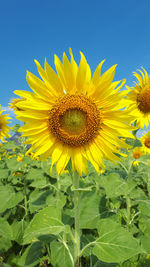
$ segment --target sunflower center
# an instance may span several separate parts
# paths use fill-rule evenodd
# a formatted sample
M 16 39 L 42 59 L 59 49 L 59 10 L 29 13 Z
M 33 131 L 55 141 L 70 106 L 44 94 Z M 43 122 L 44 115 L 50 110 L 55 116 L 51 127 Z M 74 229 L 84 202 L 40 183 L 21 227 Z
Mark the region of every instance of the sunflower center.
M 134 152 L 133 156 L 136 160 L 137 159 L 141 157 L 141 153 L 139 152 Z
M 73 135 L 76 135 L 81 133 L 86 129 L 87 123 L 87 112 L 86 114 L 83 110 L 73 109 L 68 109 L 70 110 L 66 110 L 66 112 L 62 115 L 61 115 L 59 119 L 62 130 L 63 129 L 69 133 Z
M 137 99 L 138 107 L 141 112 L 146 113 L 150 113 L 150 87 L 148 87 L 144 89 L 144 91 L 139 94 L 138 93 Z
M 100 128 L 101 122 L 100 110 L 97 107 L 94 101 L 93 101 L 88 97 L 84 95 L 66 95 L 58 99 L 58 100 L 53 107 L 50 112 L 49 123 L 49 128 L 52 133 L 56 136 L 59 141 L 70 146 L 76 146 L 76 147 L 84 145 L 88 143 L 94 139 L 98 133 Z
M 150 136 L 148 139 L 147 137 L 144 143 L 145 146 L 149 148 L 150 148 Z

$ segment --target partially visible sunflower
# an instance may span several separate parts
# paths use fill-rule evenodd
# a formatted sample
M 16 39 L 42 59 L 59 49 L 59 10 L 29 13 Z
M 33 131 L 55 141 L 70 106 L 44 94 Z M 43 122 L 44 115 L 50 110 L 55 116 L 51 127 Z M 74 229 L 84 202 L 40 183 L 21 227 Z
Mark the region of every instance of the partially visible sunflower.
M 70 50 L 71 61 L 70 62 L 64 52 L 62 63 L 55 54 L 55 64 L 57 73 L 49 66 L 46 60 L 44 70 L 36 60 L 35 61 L 37 68 L 42 80 L 31 73 L 27 71 L 27 81 L 34 93 L 19 90 L 14 92 L 18 95 L 25 98 L 25 101 L 21 101 L 16 104 L 18 108 L 24 110 L 15 112 L 18 116 L 17 118 L 26 123 L 19 130 L 25 136 L 29 137 L 27 143 L 32 145 L 28 152 L 36 150 L 35 157 L 41 154 L 41 159 L 47 159 L 50 155 L 52 159 L 51 169 L 56 162 L 56 168 L 58 175 L 63 172 L 69 160 L 71 159 L 73 170 L 77 170 L 80 175 L 87 172 L 87 160 L 90 161 L 98 172 L 104 169 L 103 158 L 113 161 L 118 161 L 121 159 L 116 155 L 121 153 L 116 148 L 116 146 L 127 148 L 129 147 L 125 142 L 117 137 L 125 137 L 134 138 L 130 131 L 136 129 L 128 124 L 133 118 L 123 109 L 124 105 L 122 100 L 126 93 L 125 91 L 120 91 L 126 80 L 113 82 L 116 65 L 113 66 L 101 75 L 101 68 L 104 61 L 100 62 L 91 79 L 91 71 L 83 54 L 81 52 L 81 60 L 78 67 L 75 61 L 71 49 Z
M 143 151 L 146 153 L 150 154 L 150 131 L 146 133 L 141 136 L 140 140 L 142 144 Z
M 17 107 L 17 103 L 21 102 L 19 101 L 24 101 L 24 98 L 17 98 L 15 99 L 16 98 L 12 99 L 10 103 L 9 104 L 9 108 L 10 108 L 14 111 L 20 111 L 18 110 L 22 111 L 23 111 L 23 110 Z
M 17 161 L 19 162 L 23 162 L 22 161 L 24 157 L 24 155 L 18 155 L 17 157 Z
M 131 114 L 134 114 L 137 126 L 142 129 L 143 129 L 144 125 L 148 126 L 150 122 L 150 77 L 144 68 L 143 69 L 142 67 L 143 71 L 139 70 L 140 74 L 136 72 L 133 73 L 136 78 L 137 78 L 138 82 L 137 84 L 135 81 L 135 87 L 131 87 L 131 88 L 127 86 L 129 92 L 127 96 L 128 104 L 128 109 Z
M 133 150 L 132 154 L 135 159 L 139 159 L 144 153 L 143 152 L 142 147 L 135 147 Z
M 0 140 L 3 142 L 5 142 L 5 138 L 9 138 L 10 136 L 9 132 L 10 132 L 11 127 L 8 126 L 8 124 L 11 123 L 7 120 L 11 119 L 7 114 L 3 114 L 2 116 L 2 112 L 5 110 L 1 110 L 1 104 L 0 106 Z

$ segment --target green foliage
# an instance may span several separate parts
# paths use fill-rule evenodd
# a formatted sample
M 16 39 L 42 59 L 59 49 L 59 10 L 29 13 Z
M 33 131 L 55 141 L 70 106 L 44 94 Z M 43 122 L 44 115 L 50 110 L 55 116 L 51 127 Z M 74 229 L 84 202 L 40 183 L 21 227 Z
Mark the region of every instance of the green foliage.
M 70 170 L 59 177 L 56 173 L 56 167 L 50 174 L 50 159 L 44 162 L 41 162 L 26 155 L 27 148 L 20 137 L 20 143 L 18 146 L 13 140 L 6 143 L 0 147 L 0 256 L 0 266 L 11 267 L 36 266 L 73 267 L 74 247 L 74 206 L 73 201 L 74 189 L 72 185 L 71 168 L 70 162 L 66 169 Z M 149 155 L 142 156 L 139 160 L 139 166 L 132 166 L 134 160 L 130 151 L 127 158 L 123 158 L 121 164 L 115 164 L 105 160 L 106 170 L 103 174 L 97 174 L 90 163 L 88 176 L 80 178 L 80 223 L 81 245 L 81 253 L 80 258 L 82 267 L 146 267 L 150 266 L 150 244 L 149 240 L 150 232 L 150 174 Z M 134 146 L 141 144 L 137 141 L 126 140 Z M 24 155 L 21 162 L 17 162 L 17 157 Z
M 111 219 L 107 218 L 109 219 L 104 219 L 100 220 L 97 226 L 98 228 L 99 237 L 96 241 L 96 245 L 94 246 L 93 253 L 101 260 L 107 262 L 123 262 L 129 258 L 137 254 L 142 253 L 142 251 L 139 245 L 139 242 L 134 238 L 132 236 L 129 232 Z

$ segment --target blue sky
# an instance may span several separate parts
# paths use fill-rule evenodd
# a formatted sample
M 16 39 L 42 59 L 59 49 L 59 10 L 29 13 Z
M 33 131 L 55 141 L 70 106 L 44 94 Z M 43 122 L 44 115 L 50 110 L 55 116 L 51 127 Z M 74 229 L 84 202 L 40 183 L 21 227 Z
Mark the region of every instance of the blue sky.
M 61 58 L 64 51 L 68 54 L 68 47 L 72 48 L 75 58 L 79 62 L 80 58 L 79 51 L 83 52 L 93 72 L 100 61 L 105 58 L 104 70 L 114 64 L 118 63 L 115 79 L 127 78 L 127 85 L 132 85 L 133 79 L 132 72 L 143 66 L 150 74 L 150 36 L 149 32 L 150 26 L 149 14 L 150 6 L 150 1 L 146 0 L 128 0 L 124 1 L 118 0 L 95 0 L 91 1 L 87 0 L 78 0 L 74 1 L 64 0 L 28 0 L 24 1 L 16 0 L 6 0 L 0 2 L 0 30 L 1 34 L 0 49 L 0 74 L 1 80 L 0 87 L 1 94 L 0 103 L 3 107 L 7 107 L 11 98 L 15 96 L 13 90 L 28 90 L 28 86 L 26 82 L 26 69 L 37 75 L 34 59 L 37 59 L 43 66 L 45 57 L 46 57 L 50 65 L 54 68 L 53 59 L 55 53 Z

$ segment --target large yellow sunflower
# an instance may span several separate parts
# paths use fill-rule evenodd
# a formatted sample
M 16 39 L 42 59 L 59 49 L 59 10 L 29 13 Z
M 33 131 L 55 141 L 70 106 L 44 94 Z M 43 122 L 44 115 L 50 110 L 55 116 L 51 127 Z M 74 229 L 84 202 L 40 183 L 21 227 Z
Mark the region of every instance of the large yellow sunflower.
M 56 163 L 57 174 L 61 174 L 64 170 L 70 158 L 71 159 L 73 170 L 77 170 L 80 175 L 87 172 L 87 160 L 91 162 L 97 171 L 104 169 L 104 165 L 102 159 L 103 157 L 113 161 L 118 161 L 119 157 L 115 155 L 120 153 L 116 148 L 116 146 L 128 148 L 128 146 L 125 142 L 117 137 L 133 137 L 130 131 L 136 129 L 127 124 L 132 118 L 126 111 L 122 110 L 123 106 L 121 101 L 125 94 L 124 91 L 119 92 L 126 80 L 113 82 L 116 65 L 113 66 L 101 75 L 101 68 L 104 61 L 101 62 L 96 69 L 92 78 L 90 68 L 83 54 L 81 52 L 81 59 L 78 67 L 75 61 L 71 49 L 70 50 L 71 61 L 69 61 L 65 53 L 63 55 L 63 63 L 55 54 L 55 63 L 57 74 L 49 65 L 45 59 L 44 70 L 36 60 L 35 61 L 37 68 L 42 80 L 31 73 L 27 71 L 27 81 L 34 93 L 18 90 L 14 93 L 27 100 L 16 103 L 17 107 L 24 110 L 15 112 L 18 116 L 17 118 L 26 124 L 21 127 L 19 131 L 23 132 L 23 136 L 29 137 L 27 142 L 33 145 L 29 151 L 36 150 L 35 156 L 40 155 L 45 159 L 51 156 L 52 160 L 52 166 Z
M 143 71 L 139 70 L 140 74 L 135 72 L 134 75 L 137 78 L 138 82 L 137 84 L 135 81 L 135 87 L 131 87 L 131 88 L 127 86 L 129 92 L 127 96 L 128 104 L 128 109 L 131 114 L 134 114 L 137 125 L 139 128 L 143 129 L 143 128 L 145 124 L 147 128 L 148 127 L 150 120 L 150 77 L 144 68 L 143 69 L 142 67 Z
M 140 140 L 142 144 L 142 148 L 144 152 L 150 154 L 150 131 L 146 133 L 145 133 L 141 136 Z
M 8 126 L 8 124 L 11 123 L 7 120 L 11 119 L 7 114 L 3 114 L 2 116 L 2 112 L 5 110 L 1 110 L 1 104 L 0 107 L 0 139 L 3 143 L 5 140 L 5 138 L 9 138 L 10 136 L 9 134 L 11 127 Z

